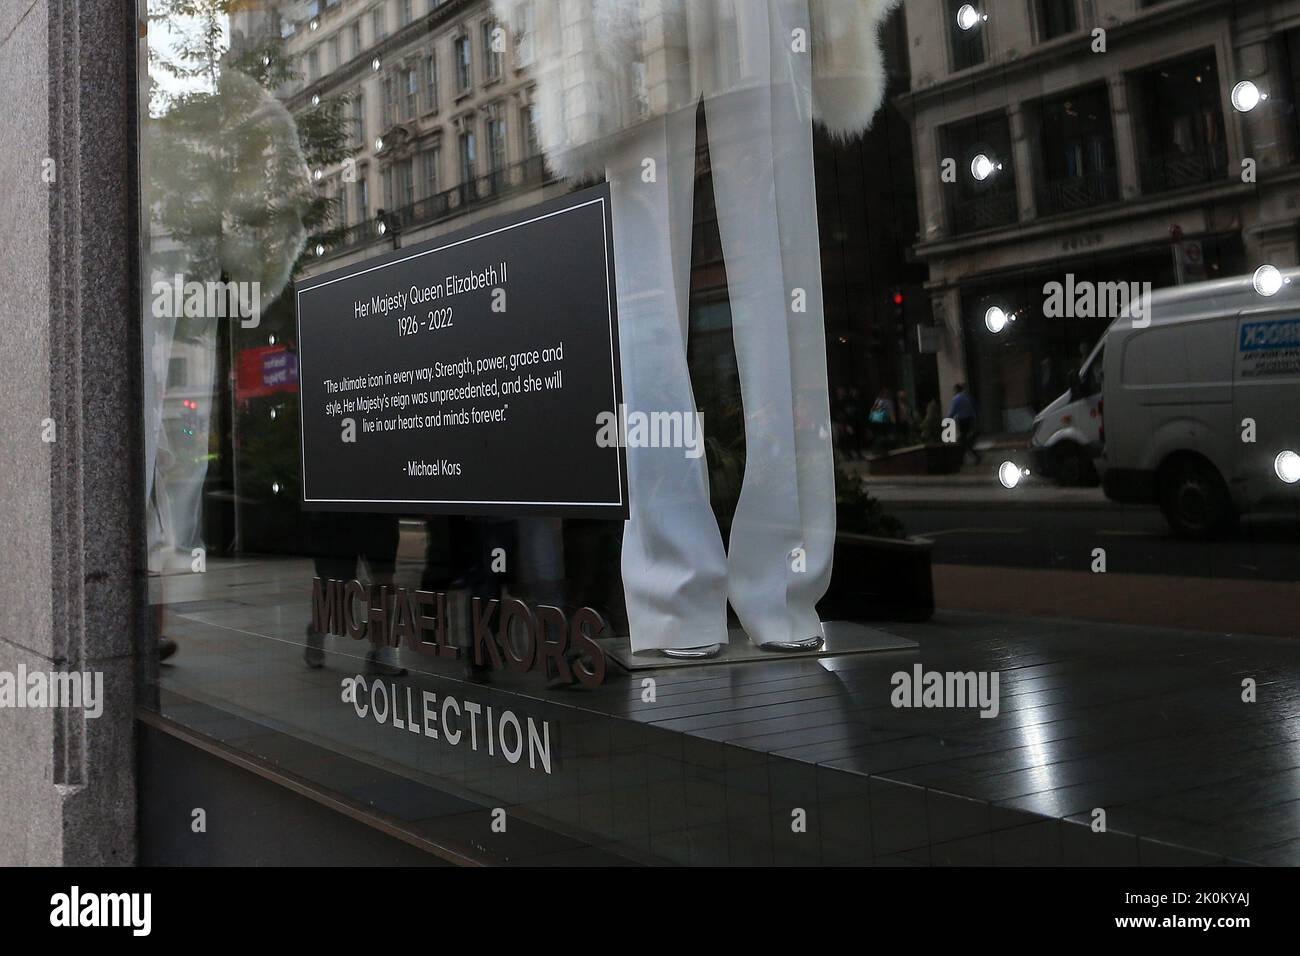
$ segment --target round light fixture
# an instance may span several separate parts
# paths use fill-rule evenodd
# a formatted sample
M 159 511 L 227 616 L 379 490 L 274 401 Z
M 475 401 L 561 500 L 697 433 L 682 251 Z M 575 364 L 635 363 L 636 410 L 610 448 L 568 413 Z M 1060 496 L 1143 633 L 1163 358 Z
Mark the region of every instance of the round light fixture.
M 318 94 L 314 94 L 311 98 L 311 102 L 313 107 L 318 106 L 320 102 L 320 98 Z
M 1231 103 L 1238 112 L 1247 113 L 1253 110 L 1263 101 L 1267 99 L 1267 94 L 1263 93 L 1252 81 L 1247 80 L 1238 83 L 1233 89 L 1231 95 Z
M 1280 271 L 1274 265 L 1263 265 L 1256 270 L 1253 277 L 1253 284 L 1257 293 L 1266 297 L 1271 297 L 1280 291 L 1285 281 Z
M 377 231 L 379 235 L 383 235 L 387 233 L 387 228 L 386 224 L 383 220 L 379 220 L 377 227 Z
M 1001 164 L 997 163 L 981 152 L 972 159 L 970 167 L 972 177 L 981 182 L 987 179 L 995 172 L 1002 168 Z
M 1281 481 L 1288 484 L 1294 484 L 1300 481 L 1300 454 L 1292 450 L 1285 450 L 1277 455 L 1274 464 L 1276 474 Z
M 1010 321 L 1010 319 L 1005 311 L 1001 308 L 997 306 L 992 306 L 986 311 L 985 318 L 985 324 L 989 331 L 995 334 L 1001 333 L 1006 328 Z
M 384 142 L 382 137 L 377 137 L 374 142 L 374 147 L 376 151 L 381 151 L 384 146 Z
M 964 31 L 969 31 L 978 25 L 983 18 L 972 4 L 966 3 L 961 6 L 957 11 L 956 20 L 958 27 Z
M 1023 477 L 1027 477 L 1030 472 L 1026 469 L 1022 470 L 1017 464 L 1011 461 L 1005 461 L 999 466 L 998 473 L 999 482 L 1007 489 L 1013 489 L 1018 485 Z
M 380 58 L 376 56 L 372 60 L 371 67 L 372 65 L 372 70 L 376 72 L 379 71 L 381 64 Z

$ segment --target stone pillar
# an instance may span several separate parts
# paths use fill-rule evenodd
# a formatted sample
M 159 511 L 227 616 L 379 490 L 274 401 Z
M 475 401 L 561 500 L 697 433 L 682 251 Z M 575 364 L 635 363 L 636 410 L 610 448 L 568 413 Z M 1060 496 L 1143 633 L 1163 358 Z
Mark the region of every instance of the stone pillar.
M 1020 223 L 1030 222 L 1038 216 L 1035 185 L 1039 172 L 1039 165 L 1036 161 L 1035 151 L 1037 130 L 1029 128 L 1036 125 L 1026 114 L 1019 103 L 1013 103 L 1008 108 L 1008 118 L 1012 150 L 1011 162 L 1014 169 L 1017 195 L 1018 215 Z
M 139 398 L 140 365 L 134 134 L 136 127 L 136 12 L 134 0 L 37 0 L 0 5 L 0 92 L 6 105 L 6 134 L 0 138 L 0 165 L 8 174 L 0 199 L 0 502 L 0 681 L 17 674 L 79 671 L 103 674 L 102 716 L 92 718 L 82 709 L 0 706 L 0 864 L 129 864 L 135 861 L 134 642 L 143 633 L 144 569 Z
M 1109 98 L 1116 159 L 1119 194 L 1124 199 L 1136 198 L 1141 192 L 1140 172 L 1133 115 L 1129 111 L 1127 78 L 1122 74 L 1108 77 Z
M 970 381 L 966 364 L 965 345 L 962 330 L 961 301 L 960 288 L 955 285 L 932 290 L 932 309 L 936 325 L 940 330 L 940 349 L 936 356 L 939 381 L 941 413 L 946 414 L 948 402 L 955 384 Z

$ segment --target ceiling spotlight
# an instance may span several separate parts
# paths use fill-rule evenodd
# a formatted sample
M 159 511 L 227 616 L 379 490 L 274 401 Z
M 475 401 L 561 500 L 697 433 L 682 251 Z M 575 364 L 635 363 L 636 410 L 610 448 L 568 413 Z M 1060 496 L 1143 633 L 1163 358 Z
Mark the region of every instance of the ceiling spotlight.
M 979 13 L 972 4 L 966 3 L 961 6 L 957 12 L 956 21 L 959 28 L 964 31 L 968 31 L 976 27 L 982 20 L 987 20 L 987 16 Z
M 1015 463 L 1011 461 L 1005 461 L 999 466 L 998 473 L 999 482 L 1007 489 L 1013 489 L 1018 485 L 1023 477 L 1027 477 L 1030 473 L 1028 469 L 1022 469 Z
M 277 411 L 273 407 L 270 411 L 270 416 L 273 421 L 277 418 Z
M 1294 484 L 1300 481 L 1300 454 L 1292 450 L 1285 450 L 1277 455 L 1274 464 L 1276 474 L 1281 481 L 1288 484 Z
M 1263 265 L 1256 270 L 1253 277 L 1253 284 L 1257 293 L 1266 297 L 1270 297 L 1278 293 L 1286 281 L 1279 270 L 1274 265 Z
M 274 494 L 279 494 L 281 490 L 281 485 L 277 482 L 273 482 L 271 487 Z
M 985 318 L 985 324 L 989 331 L 995 334 L 1002 332 L 1007 326 L 1011 320 L 1005 311 L 1001 308 L 997 306 L 992 306 L 986 311 Z
M 1002 164 L 996 163 L 985 154 L 981 153 L 972 158 L 970 168 L 972 176 L 978 181 L 983 181 L 990 177 L 994 172 L 1003 169 Z
M 1247 113 L 1253 110 L 1262 102 L 1267 99 L 1267 94 L 1259 90 L 1255 83 L 1248 80 L 1237 83 L 1231 94 L 1231 103 L 1236 110 L 1243 113 Z
M 272 333 L 268 339 L 268 344 L 272 345 L 276 345 L 276 336 Z

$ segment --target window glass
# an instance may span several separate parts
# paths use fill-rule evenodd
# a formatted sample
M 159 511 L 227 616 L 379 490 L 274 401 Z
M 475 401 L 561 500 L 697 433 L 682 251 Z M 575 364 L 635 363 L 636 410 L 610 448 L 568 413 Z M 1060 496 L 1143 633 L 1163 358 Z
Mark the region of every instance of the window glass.
M 1154 695 L 1175 719 L 1197 720 L 1176 683 L 1195 660 L 1198 686 L 1236 687 L 1248 668 L 1214 641 L 1294 637 L 1290 604 L 1269 602 L 1300 577 L 1293 530 L 1300 501 L 1282 452 L 1300 449 L 1298 315 L 1300 30 L 1293 16 L 1245 15 L 1243 4 L 858 2 L 420 0 L 390 4 L 151 0 L 139 78 L 144 488 L 152 628 L 175 649 L 145 667 L 146 708 L 324 788 L 355 810 L 435 835 L 463 810 L 506 806 L 538 841 L 655 862 L 772 863 L 787 790 L 836 819 L 802 863 L 929 861 L 930 843 L 891 854 L 861 845 L 862 782 L 884 779 L 989 805 L 1023 797 L 1047 817 L 1078 822 L 1079 753 L 1141 768 L 1168 744 L 1135 709 L 1095 725 L 1080 711 Z M 956 707 L 922 714 L 889 701 L 894 672 L 947 660 L 973 674 L 1006 670 L 998 720 Z M 1086 792 L 1102 806 L 1140 805 L 1141 837 L 1165 845 L 1218 822 L 1168 828 L 1147 781 L 1202 766 L 1183 749 L 1132 786 Z M 1153 681 L 1111 686 L 1098 660 Z M 1092 52 L 1096 23 L 1110 28 L 1108 54 Z

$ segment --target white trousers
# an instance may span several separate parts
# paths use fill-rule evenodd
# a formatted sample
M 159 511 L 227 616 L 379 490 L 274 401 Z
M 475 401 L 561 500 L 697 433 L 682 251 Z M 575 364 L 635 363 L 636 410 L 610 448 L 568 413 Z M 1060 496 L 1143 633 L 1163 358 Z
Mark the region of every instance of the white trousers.
M 726 552 L 710 506 L 706 458 L 688 458 L 682 448 L 628 448 L 630 515 L 624 534 L 622 571 L 634 651 L 727 642 L 727 599 L 754 643 L 808 639 L 822 634 L 815 606 L 829 584 L 835 532 L 835 496 L 812 144 L 810 54 L 792 51 L 792 30 L 809 27 L 803 0 L 759 0 L 739 34 L 744 81 L 731 92 L 704 97 L 719 227 L 725 260 L 745 422 L 747 466 Z M 629 412 L 693 412 L 696 408 L 686 362 L 695 156 L 695 110 L 685 109 L 648 121 L 622 140 L 606 165 L 611 188 L 624 397 Z

